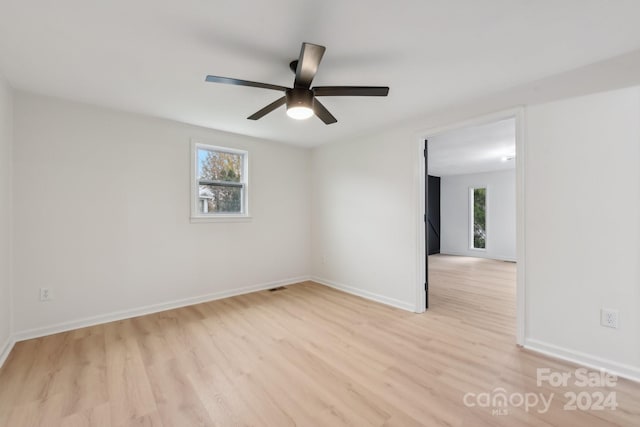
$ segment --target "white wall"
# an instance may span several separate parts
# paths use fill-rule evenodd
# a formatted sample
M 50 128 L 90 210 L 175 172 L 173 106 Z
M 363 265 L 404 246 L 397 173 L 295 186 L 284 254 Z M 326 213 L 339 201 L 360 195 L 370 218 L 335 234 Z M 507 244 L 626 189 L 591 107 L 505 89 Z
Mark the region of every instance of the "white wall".
M 18 337 L 37 333 L 29 330 L 74 325 L 80 320 L 96 316 L 103 321 L 112 313 L 122 311 L 125 315 L 142 307 L 202 296 L 221 295 L 268 283 L 304 277 L 309 274 L 310 206 L 310 155 L 308 150 L 271 142 L 19 92 L 15 95 L 14 202 L 14 274 L 15 328 Z M 190 141 L 192 137 L 218 145 L 249 150 L 250 162 L 250 207 L 253 221 L 236 223 L 190 223 Z M 39 302 L 39 287 L 51 287 L 54 301 Z
M 446 254 L 516 261 L 516 170 L 512 170 L 483 173 L 445 176 L 441 177 L 441 253 Z M 478 250 L 470 249 L 470 196 L 469 192 L 471 187 L 476 188 L 487 187 L 487 231 L 486 250 Z
M 631 366 L 640 375 L 640 93 L 637 87 L 556 102 L 527 108 L 526 180 L 527 334 L 531 345 L 579 352 L 601 359 Z M 601 307 L 619 309 L 620 328 L 616 330 L 599 326 Z
M 418 209 L 414 202 L 415 185 L 414 177 L 410 172 L 397 169 L 411 164 L 418 152 L 409 144 L 395 144 L 396 140 L 380 135 L 376 138 L 326 145 L 313 151 L 312 248 L 312 269 L 315 280 L 352 292 L 412 311 L 415 306 L 415 246 L 406 243 L 415 239 L 415 219 Z
M 13 123 L 12 116 L 12 90 L 0 74 L 0 365 L 8 347 L 11 334 L 11 164 L 12 132 Z
M 638 126 L 637 87 L 616 93 L 595 95 L 567 102 L 582 106 L 573 117 L 562 104 L 527 108 L 524 126 L 528 129 L 525 161 L 527 189 L 525 204 L 527 316 L 526 345 L 568 359 L 603 367 L 640 379 L 640 337 L 636 312 L 640 308 L 638 267 L 640 260 L 638 225 L 640 181 L 638 177 Z M 312 155 L 313 186 L 312 213 L 312 273 L 316 279 L 352 292 L 409 309 L 417 308 L 421 258 L 418 253 L 420 238 L 419 225 L 424 210 L 418 198 L 421 175 L 420 139 L 441 128 L 519 105 L 535 105 L 577 95 L 640 84 L 640 51 L 479 99 L 441 112 L 410 120 L 378 133 L 341 140 L 315 148 Z M 622 326 L 619 330 L 607 330 L 598 326 L 600 305 L 620 309 Z M 592 208 L 584 193 L 594 194 L 585 182 L 597 189 L 597 199 L 606 203 Z M 591 245 L 585 231 L 594 226 L 603 233 Z M 586 209 L 594 209 L 594 224 L 589 219 Z M 568 230 L 559 230 L 556 221 Z

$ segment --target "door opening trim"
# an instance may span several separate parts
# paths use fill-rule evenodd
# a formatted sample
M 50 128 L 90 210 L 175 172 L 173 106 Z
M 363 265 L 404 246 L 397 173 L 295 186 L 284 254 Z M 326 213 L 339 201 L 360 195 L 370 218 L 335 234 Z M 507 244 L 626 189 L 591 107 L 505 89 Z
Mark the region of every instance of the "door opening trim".
M 416 146 L 418 150 L 416 158 L 418 159 L 416 181 L 416 244 L 417 252 L 416 298 L 415 313 L 421 313 L 425 311 L 427 300 L 425 285 L 427 281 L 427 248 L 426 223 L 423 218 L 426 213 L 426 178 L 427 168 L 425 155 L 426 140 L 434 135 L 459 128 L 483 124 L 509 118 L 514 118 L 516 126 L 516 253 L 517 267 L 516 290 L 516 343 L 521 346 L 524 344 L 526 325 L 526 290 L 525 271 L 526 267 L 525 242 L 525 107 L 518 107 L 481 116 L 468 120 L 460 121 L 449 125 L 430 128 L 418 133 Z

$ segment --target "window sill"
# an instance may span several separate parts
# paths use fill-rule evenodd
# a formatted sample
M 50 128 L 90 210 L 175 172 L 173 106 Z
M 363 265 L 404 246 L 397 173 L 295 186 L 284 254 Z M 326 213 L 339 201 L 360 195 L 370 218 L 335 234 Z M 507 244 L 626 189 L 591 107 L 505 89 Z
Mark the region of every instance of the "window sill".
M 253 218 L 251 216 L 231 215 L 226 216 L 224 215 L 218 215 L 214 216 L 193 216 L 189 219 L 191 223 L 204 223 L 235 222 L 251 222 Z

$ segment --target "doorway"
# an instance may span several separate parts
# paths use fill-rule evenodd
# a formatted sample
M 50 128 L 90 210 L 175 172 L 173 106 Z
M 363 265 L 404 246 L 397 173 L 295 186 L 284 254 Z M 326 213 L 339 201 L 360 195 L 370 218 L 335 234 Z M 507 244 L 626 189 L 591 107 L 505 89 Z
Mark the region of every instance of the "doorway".
M 416 311 L 423 311 L 439 301 L 430 298 L 429 255 L 440 261 L 446 256 L 457 256 L 456 263 L 462 258 L 495 260 L 518 263 L 515 282 L 516 340 L 521 345 L 524 334 L 524 172 L 522 118 L 522 109 L 516 109 L 453 125 L 424 132 L 420 142 L 420 149 L 422 158 L 420 187 L 422 240 L 418 247 L 423 267 L 419 289 L 423 294 Z M 474 146 L 474 134 L 477 141 L 483 133 L 488 142 Z M 504 200 L 504 186 L 513 188 L 508 200 Z M 508 180 L 508 185 L 495 180 L 498 176 Z M 451 197 L 451 188 L 457 188 L 456 197 Z M 509 212 L 505 213 L 504 204 L 510 204 Z

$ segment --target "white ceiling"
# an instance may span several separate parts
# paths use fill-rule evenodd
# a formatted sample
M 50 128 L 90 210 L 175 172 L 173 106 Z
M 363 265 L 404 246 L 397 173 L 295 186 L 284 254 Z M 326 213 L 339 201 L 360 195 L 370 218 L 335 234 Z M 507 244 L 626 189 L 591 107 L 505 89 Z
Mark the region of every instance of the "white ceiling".
M 0 0 L 0 71 L 18 89 L 167 118 L 218 129 L 307 146 L 375 131 L 388 125 L 507 88 L 578 67 L 640 48 L 640 1 L 634 0 L 414 0 L 324 0 L 246 0 L 242 1 L 162 0 Z M 323 98 L 323 102 L 340 121 L 327 127 L 316 118 L 300 122 L 287 118 L 283 108 L 254 123 L 245 118 L 280 96 L 274 91 L 205 83 L 205 75 L 212 74 L 290 86 L 294 80 L 287 63 L 297 57 L 302 41 L 326 45 L 327 51 L 314 83 L 318 85 L 390 85 L 389 98 Z
M 441 176 L 486 172 L 513 169 L 515 168 L 515 138 L 516 134 L 515 119 L 507 119 L 480 125 L 461 128 L 445 132 L 428 138 L 428 166 L 430 175 Z M 511 159 L 504 161 L 504 157 Z

